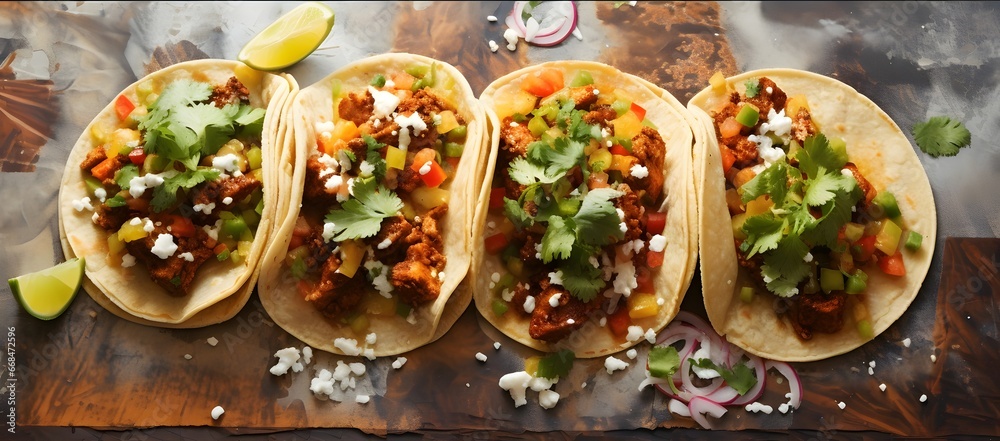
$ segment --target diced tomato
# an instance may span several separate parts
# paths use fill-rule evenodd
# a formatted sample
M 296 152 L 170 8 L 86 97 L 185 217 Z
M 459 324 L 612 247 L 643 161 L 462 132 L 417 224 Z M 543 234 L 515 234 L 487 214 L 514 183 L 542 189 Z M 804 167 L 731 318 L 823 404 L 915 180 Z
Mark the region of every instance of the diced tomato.
M 735 154 L 727 147 L 720 145 L 720 150 L 724 174 L 728 172 L 735 162 L 736 160 Z
M 119 95 L 115 103 L 115 110 L 118 117 L 120 121 L 126 120 L 131 113 L 136 107 L 134 103 L 132 103 L 130 99 L 124 95 Z
M 441 166 L 434 160 L 419 163 L 415 161 L 411 166 L 412 170 L 418 173 L 425 186 L 430 187 L 437 187 L 446 180 L 447 174 Z M 421 169 L 427 164 L 430 164 L 426 173 L 421 173 Z
M 655 289 L 651 272 L 647 267 L 639 266 L 636 270 L 636 276 L 637 286 L 634 292 L 643 293 L 655 293 Z
M 543 79 L 534 75 L 527 75 L 521 83 L 521 89 L 537 97 L 546 97 L 556 91 L 554 87 Z
M 632 153 L 619 144 L 614 144 L 609 150 L 612 155 L 631 156 Z
M 332 155 L 334 151 L 334 141 L 335 141 L 330 132 L 322 132 L 317 135 L 317 150 L 322 153 Z
M 180 237 L 194 237 L 196 228 L 191 219 L 177 215 L 171 215 L 172 222 L 170 224 L 170 231 L 172 235 Z
M 499 253 L 505 249 L 508 244 L 508 239 L 506 235 L 502 233 L 498 233 L 485 238 L 485 248 L 488 253 L 494 255 Z
M 505 188 L 501 187 L 496 187 L 491 190 L 489 198 L 489 209 L 493 210 L 496 209 L 502 209 L 504 205 L 504 198 L 506 194 Z
M 305 243 L 305 239 L 310 235 L 311 229 L 304 216 L 299 216 L 297 219 L 293 229 L 292 236 L 288 249 L 292 250 L 297 248 Z
M 228 248 L 226 244 L 219 242 L 213 249 L 213 253 L 217 256 L 228 250 Z
M 446 163 L 450 166 L 451 170 L 457 170 L 459 164 L 461 159 L 460 157 L 446 157 L 445 159 Z
M 729 117 L 719 126 L 719 130 L 721 138 L 729 138 L 738 135 L 741 131 L 744 126 L 735 119 L 735 117 Z
M 412 86 L 416 79 L 411 75 L 405 72 L 398 72 L 392 76 L 392 80 L 394 84 L 394 87 L 398 90 L 410 90 Z
M 647 211 L 647 216 L 646 229 L 649 233 L 654 234 L 660 234 L 664 231 L 667 217 L 666 213 L 660 212 L 651 212 Z
M 868 236 L 864 236 L 855 243 L 860 248 L 854 253 L 855 260 L 862 262 L 870 260 L 874 252 L 875 252 L 876 236 L 872 235 Z
M 641 122 L 643 120 L 646 113 L 646 110 L 640 106 L 633 102 L 632 101 L 630 108 L 631 111 L 636 114 L 636 115 Z
M 540 71 L 538 75 L 542 79 L 547 83 L 552 86 L 554 92 L 559 90 L 564 87 L 564 76 L 561 70 L 553 68 L 547 68 Z
M 647 251 L 647 265 L 651 268 L 656 268 L 662 265 L 664 258 L 664 252 L 662 251 L 657 252 L 653 251 Z
M 129 160 L 136 165 L 142 165 L 145 160 L 147 155 L 144 149 L 140 147 L 136 147 L 128 155 Z
M 901 252 L 897 250 L 896 253 L 891 256 L 883 256 L 878 259 L 878 264 L 881 270 L 886 274 L 894 276 L 905 276 L 906 274 L 905 266 Z
M 609 315 L 607 318 L 607 325 L 614 335 L 618 337 L 624 337 L 628 332 L 628 328 L 632 323 L 628 313 L 628 308 L 624 305 L 620 304 L 613 314 Z

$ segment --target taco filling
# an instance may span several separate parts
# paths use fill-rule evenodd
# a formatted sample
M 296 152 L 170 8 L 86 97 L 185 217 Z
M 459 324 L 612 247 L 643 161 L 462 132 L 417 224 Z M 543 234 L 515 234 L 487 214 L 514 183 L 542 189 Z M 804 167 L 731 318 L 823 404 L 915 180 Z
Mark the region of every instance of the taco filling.
M 494 315 L 515 314 L 529 319 L 529 337 L 549 343 L 559 342 L 593 318 L 602 317 L 601 326 L 606 325 L 621 340 L 628 332 L 633 319 L 656 316 L 662 303 L 654 293 L 653 278 L 663 261 L 666 238 L 662 235 L 667 214 L 658 210 L 665 198 L 664 186 L 665 141 L 645 115 L 646 111 L 623 92 L 609 86 L 596 86 L 588 71 L 579 71 L 565 88 L 562 70 L 549 68 L 527 74 L 515 96 L 497 97 L 498 113 L 505 116 L 500 123 L 498 159 L 489 202 L 490 215 L 484 235 L 484 250 L 503 261 L 503 270 L 491 274 L 492 306 Z
M 330 319 L 338 320 L 360 333 L 368 327 L 368 315 L 411 317 L 413 309 L 432 302 L 440 296 L 446 262 L 442 232 L 450 195 L 449 189 L 467 138 L 467 124 L 451 102 L 433 92 L 437 65 L 416 65 L 398 72 L 390 71 L 375 75 L 366 89 L 340 94 L 339 83 L 334 86 L 334 121 L 313 121 L 317 140 L 306 161 L 302 205 L 284 263 L 297 280 L 300 295 Z
M 809 103 L 804 95 L 788 96 L 770 79 L 762 77 L 747 80 L 744 94 L 732 91 L 727 99 L 710 112 L 719 144 L 726 184 L 725 198 L 730 216 L 739 265 L 751 274 L 755 285 L 737 287 L 741 301 L 751 303 L 757 292 L 769 293 L 785 301 L 775 303 L 778 314 L 787 314 L 799 339 L 808 340 L 816 333 L 838 333 L 842 328 L 848 313 L 857 324 L 857 331 L 867 339 L 873 336 L 870 314 L 860 296 L 880 294 L 867 291 L 868 274 L 876 270 L 890 276 L 905 277 L 904 249 L 915 250 L 920 247 L 921 234 L 907 229 L 894 195 L 868 181 L 848 156 L 846 143 L 840 138 L 827 138 L 811 115 Z
M 247 89 L 234 75 L 224 85 L 183 79 L 164 85 L 151 79 L 137 86 L 138 103 L 123 94 L 117 97 L 114 107 L 117 114 L 117 124 L 103 123 L 94 125 L 91 132 L 95 146 L 81 163 L 89 193 L 95 199 L 93 222 L 108 233 L 108 265 L 130 267 L 138 263 L 144 265 L 153 281 L 173 296 L 186 296 L 201 266 L 211 258 L 240 264 L 249 254 L 263 207 L 261 136 L 265 110 L 251 106 Z

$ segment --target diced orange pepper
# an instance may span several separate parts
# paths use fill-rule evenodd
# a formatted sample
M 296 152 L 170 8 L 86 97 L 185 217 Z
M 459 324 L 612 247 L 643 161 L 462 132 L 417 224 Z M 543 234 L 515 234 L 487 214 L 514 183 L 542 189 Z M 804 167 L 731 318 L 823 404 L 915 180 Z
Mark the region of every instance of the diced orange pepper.
M 132 103 L 130 99 L 124 95 L 119 95 L 115 103 L 115 110 L 118 117 L 120 121 L 125 121 L 131 113 L 136 107 L 134 103 Z

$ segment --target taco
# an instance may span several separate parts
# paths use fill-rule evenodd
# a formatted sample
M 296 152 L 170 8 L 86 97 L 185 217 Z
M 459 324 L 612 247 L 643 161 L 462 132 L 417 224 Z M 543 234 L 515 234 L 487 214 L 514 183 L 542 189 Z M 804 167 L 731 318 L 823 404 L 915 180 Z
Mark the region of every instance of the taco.
M 896 124 L 868 98 L 835 79 L 789 68 L 752 71 L 725 80 L 719 73 L 710 86 L 691 99 L 689 109 L 702 122 L 695 132 L 699 135 L 701 264 L 704 300 L 709 318 L 717 332 L 738 346 L 761 357 L 789 361 L 806 361 L 826 358 L 855 349 L 880 333 L 902 315 L 917 294 L 930 265 L 936 236 L 936 213 L 928 179 L 911 146 Z
M 339 354 L 377 356 L 400 354 L 431 342 L 449 328 L 471 301 L 471 291 L 459 286 L 468 271 L 471 251 L 472 179 L 483 140 L 485 118 L 465 78 L 450 64 L 417 55 L 398 53 L 371 57 L 345 66 L 294 97 L 290 109 L 292 134 L 284 160 L 294 165 L 294 175 L 281 185 L 290 191 L 291 205 L 276 234 L 274 248 L 265 256 L 259 291 L 264 307 L 279 326 L 312 347 Z
M 69 154 L 59 197 L 61 238 L 66 255 L 87 257 L 85 289 L 97 302 L 116 314 L 144 324 L 172 327 L 204 326 L 229 318 L 244 305 L 255 283 L 256 269 L 267 240 L 277 200 L 274 160 L 279 115 L 294 83 L 283 77 L 255 71 L 238 62 L 222 60 L 201 60 L 177 64 L 146 76 L 124 90 L 90 123 Z
M 481 170 L 481 191 L 474 226 L 474 260 L 472 272 L 476 305 L 481 315 L 504 334 L 527 346 L 544 351 L 570 349 L 580 358 L 598 357 L 625 349 L 655 334 L 675 316 L 693 275 L 696 253 L 694 191 L 692 173 L 693 136 L 685 109 L 668 93 L 647 82 L 597 62 L 556 61 L 525 68 L 494 81 L 480 96 L 492 123 L 491 148 Z

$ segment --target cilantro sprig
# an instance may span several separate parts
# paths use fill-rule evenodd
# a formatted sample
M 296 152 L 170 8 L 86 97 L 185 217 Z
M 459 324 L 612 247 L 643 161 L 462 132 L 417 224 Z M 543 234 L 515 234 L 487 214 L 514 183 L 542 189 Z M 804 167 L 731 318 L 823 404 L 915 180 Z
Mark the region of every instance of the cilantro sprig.
M 971 142 L 971 133 L 962 123 L 943 116 L 935 116 L 924 122 L 914 125 L 911 132 L 919 148 L 933 157 L 957 155 L 960 149 L 969 146 Z
M 720 374 L 727 384 L 734 389 L 741 395 L 746 394 L 750 389 L 754 387 L 759 379 L 756 378 L 755 371 L 745 364 L 737 364 L 731 369 L 716 365 L 711 359 L 693 359 L 692 365 L 704 369 L 709 369 L 714 370 Z
M 862 195 L 855 179 L 841 172 L 847 159 L 833 150 L 825 136 L 819 134 L 806 140 L 796 156 L 798 167 L 793 167 L 783 159 L 774 163 L 741 187 L 743 201 L 748 202 L 765 195 L 773 204 L 771 210 L 747 218 L 741 230 L 748 236 L 740 248 L 749 257 L 759 254 L 763 255 L 762 275 L 770 291 L 782 297 L 789 297 L 798 294 L 797 285 L 809 275 L 811 265 L 803 260 L 813 246 L 835 247 L 839 229 L 851 219 L 851 208 L 857 204 Z
M 758 95 L 760 86 L 758 78 L 753 78 L 746 80 L 745 85 L 746 89 L 745 94 L 747 98 L 752 98 Z
M 393 192 L 384 186 L 376 184 L 376 179 L 355 179 L 352 191 L 355 197 L 343 202 L 340 208 L 332 209 L 325 218 L 326 222 L 333 224 L 334 235 L 333 240 L 338 241 L 371 237 L 378 233 L 383 219 L 396 215 L 404 207 L 401 199 Z

